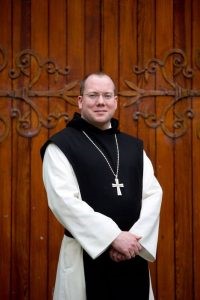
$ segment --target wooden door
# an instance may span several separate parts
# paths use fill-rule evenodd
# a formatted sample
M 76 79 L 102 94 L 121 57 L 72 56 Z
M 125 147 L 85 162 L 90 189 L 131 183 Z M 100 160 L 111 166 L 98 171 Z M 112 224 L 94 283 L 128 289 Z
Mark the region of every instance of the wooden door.
M 200 250 L 200 129 L 200 38 L 199 34 L 200 22 L 200 2 L 195 0 L 44 0 L 0 0 L 0 168 L 0 299 L 52 299 L 57 261 L 63 230 L 52 215 L 48 208 L 41 173 L 40 147 L 48 137 L 61 129 L 77 110 L 76 99 L 79 88 L 79 80 L 87 73 L 102 70 L 110 74 L 118 86 L 119 94 L 119 106 L 116 116 L 120 121 L 120 129 L 144 140 L 145 149 L 154 164 L 155 171 L 164 191 L 157 258 L 156 263 L 150 265 L 156 299 L 161 300 L 198 300 L 200 296 L 200 260 L 198 254 Z

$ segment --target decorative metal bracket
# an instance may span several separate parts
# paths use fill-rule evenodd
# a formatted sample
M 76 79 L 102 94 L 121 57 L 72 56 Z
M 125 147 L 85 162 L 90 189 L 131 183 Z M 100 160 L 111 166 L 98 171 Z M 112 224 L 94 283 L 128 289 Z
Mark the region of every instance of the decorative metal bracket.
M 180 49 L 172 49 L 166 53 L 163 60 L 154 58 L 148 61 L 145 67 L 141 70 L 138 66 L 134 66 L 133 73 L 138 76 L 139 84 L 137 87 L 132 81 L 124 80 L 129 90 L 121 91 L 120 90 L 119 95 L 128 99 L 127 103 L 123 106 L 127 107 L 132 105 L 136 107 L 136 110 L 133 115 L 133 119 L 137 122 L 141 116 L 149 128 L 156 128 L 160 127 L 167 136 L 171 138 L 177 138 L 182 136 L 188 131 L 188 120 L 193 118 L 195 113 L 191 107 L 191 99 L 195 97 L 200 97 L 200 90 L 183 88 L 178 82 L 179 79 L 182 83 L 184 79 L 191 80 L 194 76 L 194 69 L 188 68 L 187 58 L 184 52 Z M 163 109 L 160 116 L 157 116 L 155 112 L 141 111 L 139 109 L 139 104 L 148 97 L 162 97 L 163 105 Z M 140 86 L 147 83 L 150 76 L 156 75 L 160 70 L 161 77 L 170 87 L 170 89 L 164 88 L 157 90 L 152 90 L 141 88 Z M 188 102 L 184 107 L 184 111 L 180 111 L 177 104 L 184 99 Z M 200 68 L 200 50 L 196 52 L 196 65 L 199 70 Z M 170 97 L 171 100 L 165 106 L 163 97 Z M 169 128 L 169 119 L 168 117 L 171 112 L 172 116 L 172 123 Z M 197 129 L 197 135 L 200 139 L 200 124 Z M 171 72 L 167 70 L 173 70 Z
M 22 51 L 16 55 L 14 63 L 14 68 L 8 68 L 8 57 L 6 51 L 0 47 L 0 76 L 7 77 L 9 81 L 8 85 L 10 89 L 0 90 L 0 108 L 5 99 L 11 100 L 8 106 L 10 110 L 7 115 L 0 110 L 0 143 L 8 136 L 11 125 L 11 118 L 16 118 L 16 129 L 19 135 L 26 137 L 33 137 L 39 134 L 42 127 L 49 129 L 57 126 L 59 120 L 63 118 L 66 123 L 69 118 L 68 114 L 63 111 L 51 112 L 45 117 L 37 104 L 36 97 L 45 98 L 50 101 L 53 98 L 58 98 L 71 105 L 76 105 L 74 97 L 78 97 L 78 92 L 76 88 L 78 84 L 78 80 L 65 84 L 66 78 L 70 71 L 68 67 L 64 69 L 59 68 L 55 61 L 51 59 L 42 60 L 37 53 L 29 49 Z M 133 120 L 138 121 L 142 117 L 147 126 L 154 129 L 159 128 L 170 138 L 177 138 L 183 135 L 187 132 L 190 120 L 194 118 L 195 112 L 192 108 L 191 99 L 200 97 L 200 90 L 184 88 L 183 83 L 191 87 L 191 81 L 195 74 L 195 70 L 188 67 L 186 54 L 180 49 L 172 49 L 164 55 L 163 60 L 154 58 L 149 60 L 143 70 L 137 66 L 133 66 L 133 73 L 137 76 L 138 82 L 138 86 L 133 82 L 127 80 L 123 80 L 129 89 L 119 92 L 119 96 L 126 99 L 125 107 L 134 106 Z M 149 97 L 162 97 L 163 108 L 159 117 L 155 112 L 149 112 L 147 104 L 145 110 L 141 110 L 141 103 L 148 100 Z M 145 86 L 152 77 L 155 83 L 155 74 L 165 88 L 146 90 Z M 48 88 L 43 90 L 37 87 L 43 78 L 46 78 Z M 200 68 L 200 50 L 197 50 L 195 64 L 198 71 Z M 54 86 L 58 88 L 51 89 L 48 84 L 50 78 L 54 79 Z M 185 99 L 186 103 L 180 108 L 178 104 Z M 197 135 L 200 139 L 200 124 L 197 129 Z M 170 99 L 165 106 L 165 99 Z M 169 120 L 172 120 L 171 126 Z M 180 110 L 184 107 L 183 111 Z
M 60 69 L 53 59 L 42 60 L 33 50 L 28 49 L 20 52 L 15 59 L 14 68 L 8 70 L 8 78 L 13 89 L 9 90 L 0 90 L 0 100 L 4 100 L 4 98 L 13 99 L 10 111 L 10 117 L 4 115 L 0 111 L 0 142 L 2 142 L 7 136 L 10 130 L 10 118 L 16 118 L 17 122 L 16 129 L 19 135 L 26 137 L 32 137 L 38 135 L 42 127 L 49 129 L 56 127 L 58 122 L 62 117 L 66 122 L 70 118 L 66 112 L 51 112 L 45 117 L 36 104 L 34 100 L 35 97 L 44 97 L 48 99 L 53 98 L 59 98 L 71 105 L 76 105 L 74 97 L 78 97 L 78 91 L 74 90 L 78 83 L 78 81 L 71 82 L 56 90 L 46 89 L 48 90 L 38 90 L 33 88 L 39 81 L 45 72 L 47 76 L 54 76 L 54 84 L 58 83 L 60 75 L 63 77 L 69 75 L 69 68 Z M 6 51 L 0 47 L 0 72 L 6 69 L 8 63 Z M 37 117 L 33 128 L 33 122 L 31 122 L 31 115 L 33 114 Z M 17 84 L 19 88 L 13 82 L 18 78 Z M 27 104 L 26 106 L 20 104 L 20 102 Z

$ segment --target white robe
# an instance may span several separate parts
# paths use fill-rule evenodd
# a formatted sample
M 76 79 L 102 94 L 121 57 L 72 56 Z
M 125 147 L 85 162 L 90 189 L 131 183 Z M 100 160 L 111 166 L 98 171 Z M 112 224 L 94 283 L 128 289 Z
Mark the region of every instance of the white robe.
M 43 162 L 43 179 L 47 194 L 49 206 L 57 219 L 75 238 L 64 236 L 62 242 L 57 270 L 56 281 L 53 300 L 86 300 L 85 282 L 83 260 L 83 249 L 94 259 L 106 250 L 112 242 L 119 234 L 121 230 L 113 220 L 103 214 L 96 212 L 85 202 L 81 198 L 79 187 L 73 168 L 64 154 L 55 144 L 49 144 L 46 150 Z M 142 237 L 140 241 L 142 248 L 140 256 L 149 261 L 154 261 L 156 256 L 160 210 L 162 194 L 162 190 L 155 176 L 151 162 L 144 151 L 143 191 L 141 212 L 138 220 L 130 229 L 131 232 Z M 154 300 L 152 289 L 150 284 L 150 289 L 149 300 Z

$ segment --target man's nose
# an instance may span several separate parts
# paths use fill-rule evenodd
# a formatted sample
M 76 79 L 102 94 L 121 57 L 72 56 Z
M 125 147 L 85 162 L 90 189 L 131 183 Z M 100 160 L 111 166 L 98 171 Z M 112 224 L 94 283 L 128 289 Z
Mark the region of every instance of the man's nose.
M 105 103 L 104 99 L 103 94 L 99 94 L 98 100 L 98 104 L 105 104 Z

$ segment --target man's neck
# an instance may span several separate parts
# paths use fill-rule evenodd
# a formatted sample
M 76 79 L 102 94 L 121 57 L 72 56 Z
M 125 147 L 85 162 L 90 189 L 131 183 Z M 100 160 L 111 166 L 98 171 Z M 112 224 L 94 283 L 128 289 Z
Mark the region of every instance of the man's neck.
M 101 130 L 105 130 L 111 128 L 112 126 L 111 127 L 111 122 L 109 122 L 105 124 L 103 124 L 103 125 L 98 123 L 92 122 L 91 122 L 85 118 L 81 115 L 82 120 L 83 119 L 88 123 L 94 126 L 95 127 L 96 127 Z

